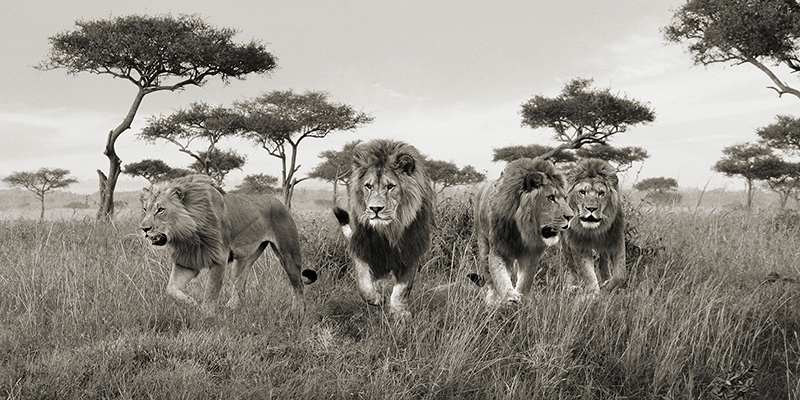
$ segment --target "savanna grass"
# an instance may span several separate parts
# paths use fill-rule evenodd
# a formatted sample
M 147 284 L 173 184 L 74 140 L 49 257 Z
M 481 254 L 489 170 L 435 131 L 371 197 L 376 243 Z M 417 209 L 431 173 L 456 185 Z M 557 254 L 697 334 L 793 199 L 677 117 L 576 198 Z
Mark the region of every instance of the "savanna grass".
M 470 197 L 440 199 L 432 249 L 412 291 L 414 320 L 400 327 L 381 309 L 366 306 L 356 293 L 341 232 L 327 209 L 296 212 L 304 254 L 304 266 L 319 270 L 320 280 L 307 287 L 307 313 L 302 315 L 282 269 L 271 254 L 259 260 L 249 275 L 247 296 L 240 310 L 220 309 L 215 317 L 205 319 L 198 310 L 177 305 L 163 294 L 170 267 L 166 252 L 151 247 L 136 234 L 136 220 L 124 218 L 107 225 L 91 221 L 0 221 L 0 394 L 10 398 L 471 398 L 479 399 L 666 398 L 797 398 L 799 386 L 800 338 L 798 232 L 790 216 L 740 212 L 703 214 L 684 211 L 631 210 L 629 242 L 640 250 L 628 258 L 632 273 L 626 288 L 596 298 L 562 291 L 564 273 L 558 249 L 551 249 L 543 261 L 540 284 L 520 306 L 490 310 L 484 303 L 479 289 L 464 277 L 476 269 Z M 188 285 L 191 296 L 202 297 L 203 281 Z

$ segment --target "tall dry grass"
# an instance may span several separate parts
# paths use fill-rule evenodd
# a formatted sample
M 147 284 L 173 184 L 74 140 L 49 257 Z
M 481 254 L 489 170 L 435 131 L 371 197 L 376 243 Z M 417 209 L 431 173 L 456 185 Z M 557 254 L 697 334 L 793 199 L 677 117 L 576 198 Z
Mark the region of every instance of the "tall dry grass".
M 593 398 L 797 398 L 800 387 L 800 314 L 798 256 L 800 240 L 796 215 L 673 212 L 630 208 L 631 278 L 625 289 L 593 299 L 562 291 L 563 273 L 558 250 L 544 258 L 540 282 L 533 295 L 516 308 L 487 309 L 478 289 L 464 278 L 475 269 L 470 198 L 444 199 L 437 212 L 437 228 L 428 260 L 421 268 L 412 296 L 413 321 L 403 328 L 395 325 L 381 309 L 365 306 L 355 291 L 343 239 L 327 210 L 297 212 L 306 266 L 319 270 L 321 279 L 307 289 L 308 311 L 302 316 L 283 272 L 271 255 L 260 259 L 249 276 L 247 297 L 240 311 L 221 310 L 215 318 L 205 318 L 196 310 L 176 305 L 162 293 L 170 271 L 166 252 L 151 247 L 136 234 L 136 220 L 122 219 L 109 226 L 91 221 L 0 221 L 0 395 L 9 398 L 393 398 L 558 399 Z M 189 293 L 200 298 L 204 282 L 190 284 Z

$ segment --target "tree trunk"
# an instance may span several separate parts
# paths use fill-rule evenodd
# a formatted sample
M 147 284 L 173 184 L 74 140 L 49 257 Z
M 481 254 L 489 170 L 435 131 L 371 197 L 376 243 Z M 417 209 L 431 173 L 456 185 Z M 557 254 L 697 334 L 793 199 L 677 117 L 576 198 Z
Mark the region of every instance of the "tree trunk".
M 97 214 L 97 219 L 109 219 L 113 217 L 114 211 L 114 192 L 117 181 L 121 172 L 121 160 L 116 154 L 114 145 L 119 135 L 130 127 L 143 98 L 146 92 L 140 87 L 136 96 L 126 116 L 120 125 L 113 130 L 109 132 L 104 152 L 109 160 L 109 171 L 107 177 L 101 170 L 97 170 L 99 177 L 100 205 Z
M 294 177 L 296 167 L 297 149 L 297 144 L 295 143 L 289 142 L 292 148 L 290 163 L 287 168 L 284 158 L 284 168 L 286 177 L 284 191 L 284 203 L 287 208 L 291 210 L 291 200 L 293 193 L 294 185 L 296 184 L 296 180 Z
M 338 201 L 338 179 L 334 179 L 333 184 L 333 205 L 336 206 Z
M 41 209 L 40 216 L 40 220 L 44 221 L 45 207 L 45 201 L 43 193 L 41 197 L 40 196 L 41 204 Z
M 747 190 L 746 207 L 748 210 L 751 209 L 753 194 L 754 189 L 753 180 L 748 178 L 747 181 Z

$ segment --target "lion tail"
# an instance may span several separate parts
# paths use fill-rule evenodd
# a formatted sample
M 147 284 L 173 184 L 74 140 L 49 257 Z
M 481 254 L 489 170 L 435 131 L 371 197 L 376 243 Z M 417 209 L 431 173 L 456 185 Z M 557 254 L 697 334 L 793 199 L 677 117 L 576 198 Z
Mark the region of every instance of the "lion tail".
M 352 233 L 352 230 L 349 224 L 350 222 L 350 218 L 348 212 L 343 209 L 339 207 L 334 207 L 333 212 L 336 218 L 340 225 L 342 231 L 345 237 L 349 239 Z

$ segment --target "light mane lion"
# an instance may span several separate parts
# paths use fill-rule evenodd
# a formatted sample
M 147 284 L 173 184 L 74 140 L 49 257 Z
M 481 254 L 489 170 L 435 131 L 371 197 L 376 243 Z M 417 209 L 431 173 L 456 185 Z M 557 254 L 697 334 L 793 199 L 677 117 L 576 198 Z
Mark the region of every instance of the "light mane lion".
M 357 286 L 363 299 L 371 305 L 383 304 L 383 297 L 375 290 L 375 280 L 394 276 L 395 282 L 389 302 L 390 313 L 401 321 L 410 317 L 406 304 L 422 256 L 428 251 L 433 220 L 433 191 L 431 182 L 421 166 L 421 156 L 414 147 L 402 142 L 387 140 L 375 140 L 358 147 L 353 161 L 350 191 L 350 213 L 336 206 L 333 210 L 349 243 L 349 251 L 354 262 Z
M 558 243 L 559 233 L 567 228 L 573 213 L 567 204 L 563 177 L 549 161 L 522 158 L 509 163 L 498 180 L 485 185 L 478 195 L 475 208 L 475 228 L 480 254 L 478 263 L 487 287 L 486 300 L 489 305 L 520 301 L 521 296 L 529 294 L 540 257 L 546 248 Z M 514 260 L 518 262 L 516 286 L 512 285 L 510 273 Z M 480 278 L 473 274 L 471 279 L 481 286 Z
M 579 162 L 568 176 L 569 187 L 568 200 L 571 207 L 577 212 L 577 216 L 566 234 L 562 245 L 568 267 L 574 278 L 584 282 L 588 291 L 596 293 L 601 289 L 611 291 L 626 281 L 626 268 L 624 234 L 625 220 L 616 172 L 610 164 L 605 161 L 597 159 L 586 159 Z M 597 268 L 602 283 L 598 283 L 598 278 L 595 272 L 594 253 L 598 256 Z
M 297 230 L 294 221 L 286 208 L 277 200 L 269 196 L 226 194 L 205 175 L 192 175 L 156 184 L 142 190 L 141 198 L 144 214 L 140 228 L 146 238 L 155 246 L 167 246 L 171 251 L 173 266 L 166 292 L 179 302 L 192 305 L 198 305 L 195 300 L 183 292 L 185 285 L 197 276 L 201 269 L 209 268 L 209 281 L 205 291 L 204 311 L 212 312 L 214 303 L 219 296 L 227 263 L 233 262 L 231 279 L 235 285 L 235 290 L 227 304 L 230 308 L 236 308 L 244 297 L 247 272 L 268 245 L 279 259 L 290 280 L 296 296 L 303 301 L 304 283 L 312 283 L 316 278 L 316 272 L 308 270 L 301 271 L 301 255 Z

